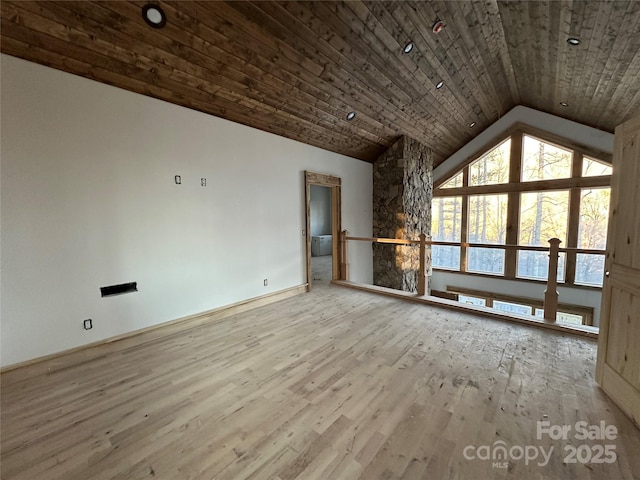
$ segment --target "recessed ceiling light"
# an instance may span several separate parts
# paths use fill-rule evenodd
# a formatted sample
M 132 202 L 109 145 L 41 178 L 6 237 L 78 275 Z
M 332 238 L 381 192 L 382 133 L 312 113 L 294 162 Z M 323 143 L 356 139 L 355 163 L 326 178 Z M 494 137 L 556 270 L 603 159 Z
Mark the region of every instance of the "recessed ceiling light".
M 564 107 L 568 107 L 568 103 L 566 102 L 560 102 L 560 105 Z
M 432 27 L 432 31 L 435 35 L 436 34 L 440 33 L 445 26 L 444 22 L 442 20 L 438 19 L 437 18 Z
M 349 121 L 353 120 L 355 118 L 356 114 L 353 110 L 346 115 L 346 119 Z
M 413 42 L 411 41 L 409 41 L 405 46 L 402 51 L 406 54 L 410 53 L 413 50 L 414 46 Z
M 471 128 L 475 127 L 476 123 L 477 122 L 473 122 L 468 126 Z
M 166 16 L 164 12 L 158 5 L 152 4 L 146 4 L 142 9 L 142 14 L 143 18 L 148 25 L 154 28 L 163 28 L 166 24 Z
M 567 39 L 567 43 L 573 46 L 576 46 L 580 44 L 581 42 L 581 40 L 577 38 L 573 37 L 571 37 Z
M 444 81 L 439 81 L 436 85 L 436 89 L 441 89 L 443 87 L 444 83 Z

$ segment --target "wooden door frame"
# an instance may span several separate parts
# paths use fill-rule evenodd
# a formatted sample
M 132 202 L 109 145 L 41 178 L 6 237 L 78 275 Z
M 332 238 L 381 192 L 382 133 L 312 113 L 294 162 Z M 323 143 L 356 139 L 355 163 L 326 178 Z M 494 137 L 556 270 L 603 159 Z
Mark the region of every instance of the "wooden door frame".
M 305 216 L 306 226 L 305 230 L 306 242 L 306 269 L 307 291 L 311 291 L 312 285 L 311 258 L 310 204 L 311 198 L 311 186 L 314 185 L 331 188 L 332 237 L 332 280 L 339 279 L 339 252 L 338 246 L 339 234 L 341 230 L 341 178 L 335 176 L 306 171 L 304 172 L 305 182 Z

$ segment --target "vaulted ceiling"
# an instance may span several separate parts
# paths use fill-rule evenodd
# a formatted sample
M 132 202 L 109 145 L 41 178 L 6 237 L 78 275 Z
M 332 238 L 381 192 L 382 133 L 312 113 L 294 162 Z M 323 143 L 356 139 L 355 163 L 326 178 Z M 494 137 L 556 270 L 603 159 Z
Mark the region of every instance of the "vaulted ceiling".
M 164 28 L 151 28 L 141 16 L 145 2 L 101 1 L 1 1 L 1 50 L 2 52 L 364 160 L 372 161 L 401 135 L 409 135 L 433 149 L 436 165 L 516 105 L 525 105 L 607 131 L 640 112 L 640 1 L 450 1 L 438 2 L 396 1 L 220 2 L 158 1 L 167 18 Z M 437 18 L 446 25 L 437 35 L 431 30 Z M 571 36 L 581 40 L 575 47 L 566 42 Z M 350 122 L 345 116 L 352 111 L 357 115 Z M 410 41 L 414 49 L 403 53 Z

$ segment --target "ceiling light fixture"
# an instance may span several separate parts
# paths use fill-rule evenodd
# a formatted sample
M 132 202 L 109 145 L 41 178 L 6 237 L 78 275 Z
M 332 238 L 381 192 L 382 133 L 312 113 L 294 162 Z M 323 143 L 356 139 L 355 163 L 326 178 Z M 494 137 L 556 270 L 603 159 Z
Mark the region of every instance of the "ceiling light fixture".
M 473 122 L 468 126 L 471 128 L 475 127 L 476 123 L 477 122 Z
M 445 26 L 445 24 L 442 20 L 438 19 L 436 19 L 432 27 L 432 31 L 435 35 L 436 34 L 440 33 Z
M 414 46 L 413 42 L 411 41 L 409 41 L 405 46 L 402 51 L 406 54 L 410 53 L 413 50 Z
M 146 23 L 150 26 L 154 28 L 163 28 L 166 24 L 166 15 L 162 9 L 158 5 L 154 4 L 146 4 L 142 9 L 142 16 Z
M 560 102 L 560 105 L 564 107 L 568 107 L 568 103 L 566 102 Z
M 353 110 L 346 115 L 346 119 L 349 121 L 353 120 L 355 118 L 356 114 Z
M 444 81 L 439 81 L 436 85 L 436 89 L 441 89 L 443 87 L 444 83 Z
M 573 37 L 571 37 L 567 39 L 567 43 L 570 45 L 575 46 L 579 45 L 581 42 L 581 40 L 577 38 Z

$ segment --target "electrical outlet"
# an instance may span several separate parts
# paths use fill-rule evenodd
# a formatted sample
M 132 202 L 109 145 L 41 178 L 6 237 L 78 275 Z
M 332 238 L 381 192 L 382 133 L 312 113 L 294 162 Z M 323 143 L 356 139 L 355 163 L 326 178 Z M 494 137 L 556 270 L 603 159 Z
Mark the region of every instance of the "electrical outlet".
M 181 176 L 179 175 L 175 175 L 174 180 L 176 185 L 177 184 L 181 184 Z
M 92 329 L 92 319 L 85 319 L 83 322 L 83 326 L 85 330 L 89 330 Z
M 207 181 L 205 177 L 201 178 L 201 186 L 205 187 L 207 185 Z
M 265 287 L 266 286 L 268 285 L 268 279 L 264 279 L 263 283 Z
M 306 232 L 305 230 L 302 230 L 302 235 L 305 236 Z

